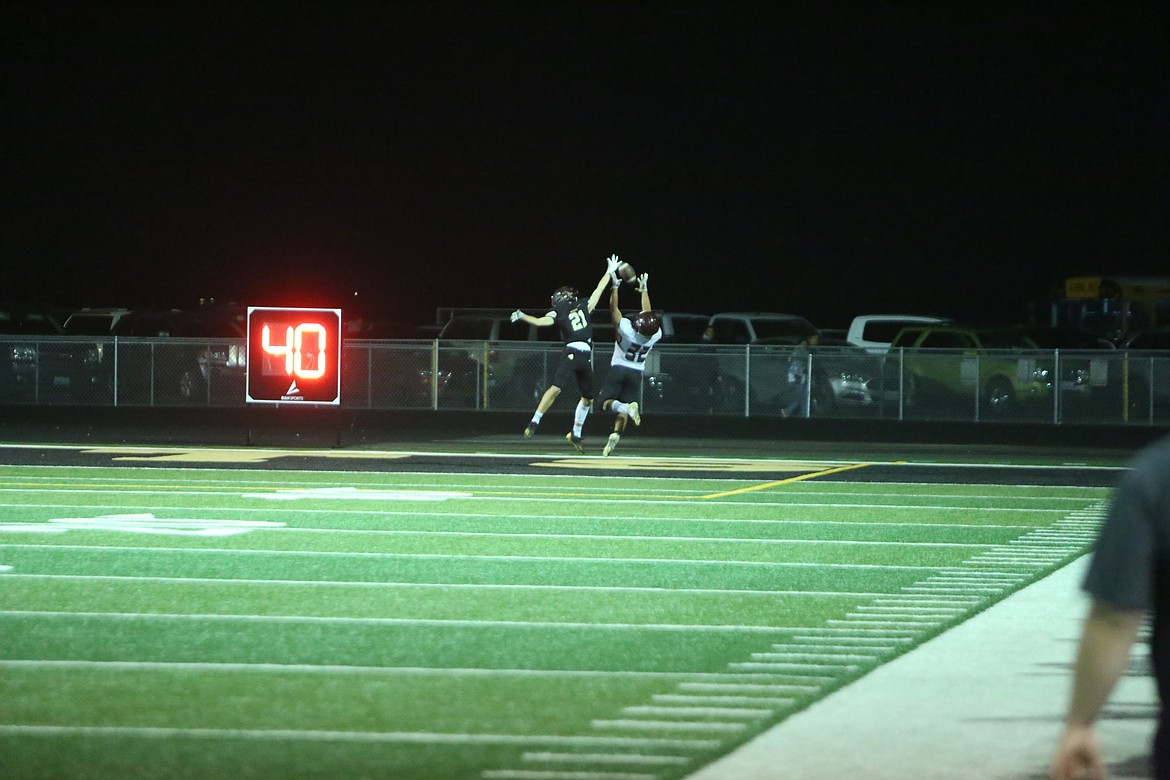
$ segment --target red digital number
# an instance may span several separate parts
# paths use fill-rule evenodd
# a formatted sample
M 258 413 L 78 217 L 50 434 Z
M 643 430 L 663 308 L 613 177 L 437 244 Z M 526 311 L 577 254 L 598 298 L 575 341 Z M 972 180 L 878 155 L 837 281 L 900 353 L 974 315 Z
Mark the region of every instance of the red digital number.
M 328 340 L 325 326 L 316 322 L 302 322 L 295 326 L 287 325 L 284 344 L 272 344 L 271 328 L 265 323 L 262 329 L 262 348 L 265 353 L 278 357 L 283 356 L 286 374 L 304 379 L 316 379 L 322 377 L 328 369 L 327 348 Z M 316 351 L 305 349 L 306 334 L 316 338 Z

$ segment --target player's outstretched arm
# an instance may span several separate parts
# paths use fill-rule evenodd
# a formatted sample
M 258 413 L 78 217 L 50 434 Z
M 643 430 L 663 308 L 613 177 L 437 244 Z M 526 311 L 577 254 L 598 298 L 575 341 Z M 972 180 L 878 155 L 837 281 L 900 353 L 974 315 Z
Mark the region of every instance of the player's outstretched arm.
M 612 281 L 608 270 L 603 273 L 596 286 L 587 303 L 587 308 L 588 312 L 593 312 L 599 303 L 601 295 L 604 290 L 606 285 Z
M 619 306 L 619 295 L 618 293 L 619 287 L 616 283 L 611 286 L 610 299 L 610 305 L 611 321 L 615 328 L 618 328 L 622 315 Z
M 641 292 L 642 311 L 651 311 L 652 308 L 648 292 L 648 273 L 643 273 L 638 278 L 639 288 Z
M 510 316 L 510 321 L 514 323 L 518 321 L 523 321 L 529 324 L 539 327 L 544 327 L 554 324 L 555 320 L 547 315 L 537 318 L 527 314 L 519 310 L 515 310 Z

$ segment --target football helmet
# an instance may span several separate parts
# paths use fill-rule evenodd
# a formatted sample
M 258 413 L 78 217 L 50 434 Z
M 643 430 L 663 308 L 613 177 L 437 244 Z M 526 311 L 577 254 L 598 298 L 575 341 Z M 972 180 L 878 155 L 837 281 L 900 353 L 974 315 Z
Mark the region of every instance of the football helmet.
M 563 286 L 556 289 L 550 298 L 551 306 L 555 306 L 563 302 L 573 302 L 579 297 L 576 289 L 570 286 Z
M 638 314 L 632 323 L 635 331 L 646 337 L 652 336 L 659 331 L 661 326 L 660 321 L 656 313 L 652 311 L 643 311 Z

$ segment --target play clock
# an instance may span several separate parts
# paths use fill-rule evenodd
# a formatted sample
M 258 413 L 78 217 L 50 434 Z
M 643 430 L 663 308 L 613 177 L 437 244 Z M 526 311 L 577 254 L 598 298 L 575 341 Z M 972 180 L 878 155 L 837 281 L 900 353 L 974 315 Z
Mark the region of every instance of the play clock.
M 341 309 L 269 307 L 247 307 L 247 350 L 246 401 L 250 403 L 339 405 L 341 368 Z

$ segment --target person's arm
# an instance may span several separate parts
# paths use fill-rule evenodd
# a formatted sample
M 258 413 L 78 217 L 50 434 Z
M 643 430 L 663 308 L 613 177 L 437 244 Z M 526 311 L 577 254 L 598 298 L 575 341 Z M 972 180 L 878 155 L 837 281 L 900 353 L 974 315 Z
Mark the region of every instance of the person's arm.
M 1128 665 L 1132 647 L 1145 615 L 1143 611 L 1116 608 L 1100 600 L 1094 600 L 1084 625 L 1075 668 L 1072 694 L 1063 735 L 1050 769 L 1050 780 L 1097 780 L 1105 777 L 1105 765 L 1095 733 L 1094 725 L 1110 694 Z
M 591 295 L 587 303 L 587 311 L 592 313 L 598 304 L 602 293 L 607 283 L 611 282 L 610 272 L 607 270 L 601 277 L 595 289 Z
M 639 288 L 641 292 L 642 311 L 651 311 L 652 309 L 648 292 L 648 273 L 643 273 L 638 278 Z
M 511 322 L 523 321 L 529 324 L 539 327 L 543 327 L 555 324 L 555 319 L 547 315 L 537 318 L 527 314 L 519 310 L 515 310 L 511 315 Z
M 614 327 L 619 329 L 622 316 L 619 306 L 619 302 L 618 285 L 612 285 L 610 295 L 610 305 L 611 321 Z

